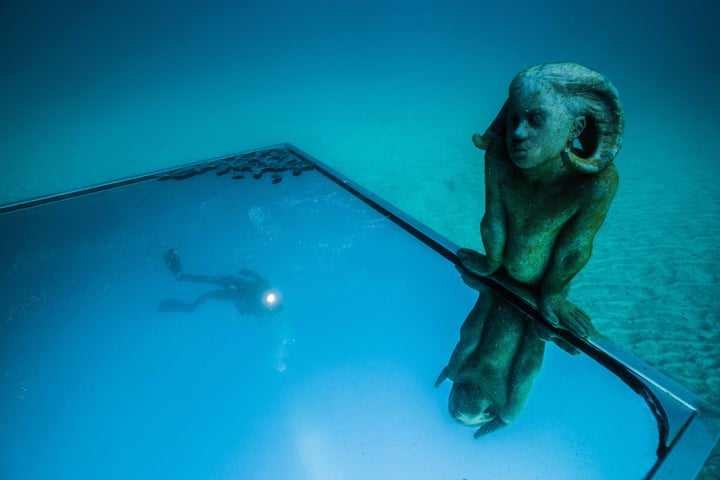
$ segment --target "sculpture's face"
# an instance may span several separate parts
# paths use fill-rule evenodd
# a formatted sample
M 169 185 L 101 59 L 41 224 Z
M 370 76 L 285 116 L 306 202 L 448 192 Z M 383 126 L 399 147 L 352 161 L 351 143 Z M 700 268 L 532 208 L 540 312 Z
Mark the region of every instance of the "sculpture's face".
M 575 117 L 569 111 L 566 99 L 554 91 L 550 85 L 544 82 L 532 79 L 519 81 L 510 91 L 507 115 L 507 147 L 510 158 L 520 169 L 528 169 L 543 165 L 553 160 L 559 161 L 562 149 L 568 146 L 572 141 Z

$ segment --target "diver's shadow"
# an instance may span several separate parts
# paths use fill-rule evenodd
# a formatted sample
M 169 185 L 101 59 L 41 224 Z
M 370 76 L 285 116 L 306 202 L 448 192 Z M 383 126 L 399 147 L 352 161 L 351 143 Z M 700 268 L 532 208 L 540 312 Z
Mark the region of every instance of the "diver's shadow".
M 182 312 L 191 313 L 209 300 L 231 301 L 240 315 L 250 315 L 260 317 L 271 317 L 280 312 L 282 308 L 280 292 L 272 287 L 268 281 L 257 273 L 250 270 L 240 270 L 237 275 L 228 275 L 212 276 L 187 274 L 183 273 L 178 251 L 171 249 L 165 253 L 164 259 L 170 271 L 177 280 L 213 285 L 221 288 L 202 293 L 192 303 L 174 299 L 163 299 L 156 309 L 160 312 Z

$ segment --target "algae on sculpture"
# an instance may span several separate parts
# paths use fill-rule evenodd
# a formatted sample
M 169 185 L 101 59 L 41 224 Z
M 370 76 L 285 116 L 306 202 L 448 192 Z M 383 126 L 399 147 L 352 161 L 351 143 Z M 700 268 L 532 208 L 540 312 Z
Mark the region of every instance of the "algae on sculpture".
M 623 109 L 616 89 L 605 76 L 579 64 L 565 62 L 537 65 L 521 72 L 511 81 L 508 98 L 497 117 L 483 135 L 473 135 L 474 144 L 485 152 L 485 213 L 481 223 L 481 233 L 486 255 L 467 249 L 461 249 L 458 254 L 463 266 L 473 273 L 484 276 L 492 274 L 502 268 L 512 279 L 533 289 L 538 297 L 538 307 L 542 315 L 553 324 L 568 329 L 581 336 L 588 336 L 593 330 L 590 318 L 567 299 L 570 282 L 589 260 L 595 235 L 603 222 L 617 189 L 618 175 L 612 161 L 620 150 L 624 123 Z

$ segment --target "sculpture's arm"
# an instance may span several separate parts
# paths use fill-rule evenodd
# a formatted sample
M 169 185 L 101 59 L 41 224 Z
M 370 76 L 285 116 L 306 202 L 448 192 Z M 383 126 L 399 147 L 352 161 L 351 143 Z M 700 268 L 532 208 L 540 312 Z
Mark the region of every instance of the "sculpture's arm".
M 596 179 L 583 202 L 584 204 L 580 211 L 565 225 L 558 238 L 548 270 L 543 279 L 542 292 L 550 294 L 561 292 L 575 275 L 579 272 L 589 259 L 592 251 L 593 240 L 604 220 L 617 190 L 618 176 L 613 166 L 607 168 L 603 175 Z
M 487 258 L 489 273 L 495 272 L 502 265 L 507 233 L 506 222 L 506 215 L 501 195 L 501 189 L 502 167 L 501 162 L 491 149 L 486 156 L 485 169 L 486 198 L 485 213 L 481 222 L 481 235 Z
M 551 323 L 556 324 L 561 323 L 582 336 L 586 336 L 591 328 L 589 318 L 566 299 L 567 291 L 570 281 L 584 266 L 591 256 L 594 237 L 602 224 L 617 190 L 618 178 L 614 165 L 610 165 L 595 178 L 583 200 L 583 205 L 578 213 L 565 225 L 558 238 L 550 264 L 543 278 L 540 295 L 540 310 Z
M 506 213 L 502 202 L 500 182 L 501 174 L 501 166 L 498 159 L 489 151 L 485 159 L 485 212 L 481 222 L 481 235 L 486 254 L 483 255 L 468 249 L 461 249 L 458 254 L 463 266 L 471 272 L 483 276 L 491 275 L 502 265 L 506 239 Z

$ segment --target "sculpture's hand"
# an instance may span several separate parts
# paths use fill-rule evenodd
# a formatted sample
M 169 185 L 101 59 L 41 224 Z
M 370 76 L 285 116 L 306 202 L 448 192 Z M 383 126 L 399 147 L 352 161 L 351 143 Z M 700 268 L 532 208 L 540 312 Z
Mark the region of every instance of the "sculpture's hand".
M 552 325 L 567 329 L 580 337 L 584 338 L 593 333 L 594 329 L 590 317 L 561 294 L 544 295 L 540 300 L 539 305 L 540 312 Z
M 474 274 L 481 276 L 487 276 L 493 273 L 497 269 L 490 265 L 488 258 L 484 255 L 471 249 L 461 248 L 457 253 L 458 258 L 465 269 Z
M 462 279 L 467 286 L 478 291 L 487 287 L 480 279 L 477 275 L 469 273 L 467 269 L 462 266 L 456 266 L 457 271 L 460 273 Z

